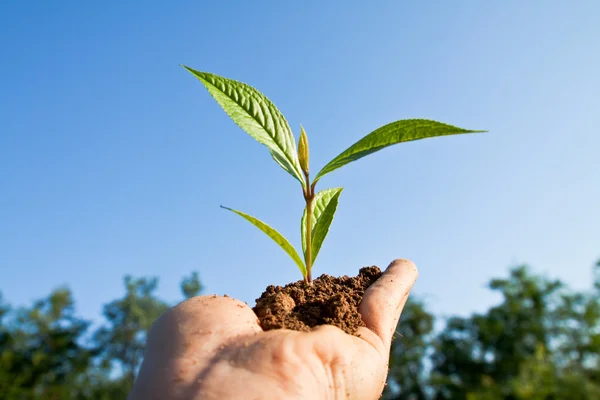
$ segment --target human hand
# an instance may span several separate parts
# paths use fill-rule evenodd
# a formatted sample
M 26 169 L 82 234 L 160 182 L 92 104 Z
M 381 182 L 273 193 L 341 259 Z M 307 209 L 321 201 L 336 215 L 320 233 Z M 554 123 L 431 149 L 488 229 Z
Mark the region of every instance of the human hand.
M 308 333 L 281 329 L 264 332 L 259 325 L 257 317 L 249 306 L 230 297 L 203 296 L 192 298 L 169 310 L 157 320 L 150 332 L 143 363 L 129 399 L 138 400 L 253 399 L 354 399 L 367 400 L 380 398 L 387 375 L 391 342 L 397 323 L 410 291 L 418 275 L 415 265 L 408 260 L 395 260 L 375 283 L 368 288 L 359 307 L 359 311 L 366 326 L 359 328 L 355 335 L 350 335 L 333 326 L 321 326 Z

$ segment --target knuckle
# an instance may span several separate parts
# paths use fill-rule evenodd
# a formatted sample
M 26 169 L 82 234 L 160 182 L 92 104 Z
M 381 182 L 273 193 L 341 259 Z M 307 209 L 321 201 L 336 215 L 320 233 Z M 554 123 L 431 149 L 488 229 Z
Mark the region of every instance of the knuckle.
M 394 298 L 395 292 L 391 286 L 384 283 L 386 282 L 377 282 L 368 288 L 369 295 L 375 298 L 377 304 L 371 304 L 371 306 L 378 307 L 382 306 L 382 303 L 388 303 L 390 298 Z
M 278 364 L 280 365 L 288 363 L 293 360 L 297 358 L 296 343 L 295 338 L 287 335 L 283 335 L 270 343 L 270 358 L 272 363 L 277 365 Z

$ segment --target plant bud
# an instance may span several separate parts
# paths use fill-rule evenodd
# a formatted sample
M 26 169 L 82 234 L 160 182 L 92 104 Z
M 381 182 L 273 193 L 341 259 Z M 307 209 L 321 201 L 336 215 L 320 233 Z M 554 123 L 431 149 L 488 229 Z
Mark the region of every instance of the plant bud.
M 309 152 L 307 136 L 303 127 L 301 127 L 301 133 L 298 144 L 298 156 L 300 165 L 304 173 L 308 174 L 309 170 Z

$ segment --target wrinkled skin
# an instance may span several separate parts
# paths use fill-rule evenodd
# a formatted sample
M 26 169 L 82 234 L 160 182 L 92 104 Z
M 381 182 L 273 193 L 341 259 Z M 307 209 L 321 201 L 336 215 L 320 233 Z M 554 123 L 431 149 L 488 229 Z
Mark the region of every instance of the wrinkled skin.
M 366 291 L 359 310 L 366 327 L 360 328 L 355 335 L 350 335 L 333 326 L 321 326 L 310 332 L 283 330 L 262 331 L 254 313 L 246 304 L 228 297 L 206 296 L 192 298 L 171 309 L 158 319 L 150 332 L 144 361 L 129 400 L 259 399 L 358 399 L 362 400 L 379 399 L 383 390 L 387 374 L 391 341 L 399 318 L 418 273 L 413 263 L 405 260 L 393 261 L 380 278 Z

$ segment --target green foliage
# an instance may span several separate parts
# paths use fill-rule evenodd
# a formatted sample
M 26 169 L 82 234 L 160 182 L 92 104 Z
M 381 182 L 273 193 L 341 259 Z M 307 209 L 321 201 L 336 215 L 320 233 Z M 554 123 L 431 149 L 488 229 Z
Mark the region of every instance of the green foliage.
M 410 298 L 405 306 L 396 330 L 395 340 L 390 353 L 390 368 L 388 376 L 388 384 L 384 393 L 384 399 L 393 400 L 427 400 L 427 380 L 425 363 L 428 350 L 430 348 L 434 326 L 434 316 L 426 310 L 425 304 L 418 299 Z
M 441 331 L 433 335 L 433 318 L 419 301 L 409 300 L 402 315 L 391 351 L 389 376 L 384 398 L 390 400 L 460 399 L 465 400 L 518 400 L 545 399 L 588 400 L 600 398 L 600 342 L 596 339 L 600 331 L 600 295 L 594 280 L 594 289 L 589 292 L 572 292 L 561 282 L 533 274 L 528 267 L 512 268 L 507 278 L 490 280 L 489 288 L 501 295 L 502 301 L 485 312 L 467 317 L 450 317 Z
M 468 130 L 442 123 L 434 121 L 422 119 L 410 119 L 393 122 L 377 129 L 361 139 L 340 154 L 332 160 L 324 167 L 320 171 L 316 176 L 314 182 L 318 181 L 323 176 L 347 164 L 395 144 L 433 137 L 461 134 L 485 132 L 484 131 Z
M 332 189 L 333 194 L 330 196 L 323 196 L 323 205 L 321 213 L 318 216 L 314 213 L 316 221 L 310 234 L 312 237 L 312 244 L 311 248 L 312 256 L 312 262 L 316 259 L 333 220 L 338 205 L 339 197 L 342 191 L 342 188 Z
M 467 394 L 467 400 L 507 399 L 526 400 L 568 399 L 587 400 L 600 399 L 600 385 L 579 372 L 557 367 L 556 363 L 551 354 L 540 345 L 535 355 L 524 360 L 514 375 L 504 384 L 500 385 L 488 377 L 484 379 L 481 387 Z
M 90 323 L 74 316 L 74 304 L 70 291 L 66 289 L 56 289 L 48 298 L 36 301 L 31 309 L 16 309 L 11 321 L 2 320 L 0 331 L 0 398 L 8 400 L 69 398 L 70 391 L 79 387 L 96 353 L 94 349 L 85 348 L 81 344 Z
M 8 312 L 11 309 L 7 306 L 9 305 L 4 304 L 2 293 L 0 291 L 0 322 L 1 322 L 4 317 Z M 0 328 L 2 326 L 0 323 Z
M 445 329 L 435 341 L 435 351 L 433 357 L 432 385 L 435 390 L 435 399 L 590 399 L 595 398 L 599 388 L 596 383 L 600 367 L 598 360 L 600 345 L 592 340 L 600 328 L 599 298 L 591 293 L 570 293 L 563 283 L 532 274 L 527 267 L 519 267 L 512 270 L 508 279 L 493 279 L 488 287 L 502 295 L 503 301 L 483 314 L 476 314 L 468 318 L 450 318 Z
M 182 293 L 186 299 L 188 299 L 199 295 L 203 289 L 199 276 L 198 272 L 194 271 L 189 277 L 184 277 L 181 284 L 181 289 Z
M 112 301 L 105 306 L 104 311 L 107 324 L 90 332 L 91 323 L 75 315 L 75 305 L 70 291 L 62 288 L 54 291 L 46 298 L 37 301 L 29 308 L 11 309 L 0 300 L 0 400 L 82 400 L 86 399 L 101 400 L 125 399 L 130 391 L 137 368 L 141 360 L 145 343 L 145 335 L 153 322 L 168 305 L 155 297 L 156 279 L 134 279 L 128 276 L 125 280 L 126 293 L 123 298 Z M 183 280 L 181 286 L 187 294 L 197 295 L 202 287 L 196 272 Z
M 334 201 L 334 208 L 337 207 L 338 200 L 343 188 L 331 188 L 320 191 L 315 195 L 312 206 L 311 228 L 307 228 L 307 209 L 305 206 L 301 221 L 301 233 L 303 233 L 309 229 L 314 240 L 315 232 L 315 227 L 328 206 Z M 302 242 L 302 250 L 306 255 L 307 245 L 307 236 L 301 234 Z M 313 254 L 313 260 L 317 256 Z M 321 223 L 322 226 L 325 226 L 325 223 Z M 334 217 L 332 213 L 330 217 Z M 335 208 L 332 212 L 335 213 Z M 336 200 L 333 200 L 335 196 Z M 314 243 L 312 248 L 314 249 Z
M 464 129 L 434 121 L 419 119 L 404 120 L 393 122 L 375 130 L 354 144 L 323 167 L 311 184 L 309 173 L 309 148 L 306 133 L 302 126 L 297 150 L 293 134 L 286 119 L 270 100 L 256 89 L 244 83 L 205 72 L 201 72 L 185 66 L 183 67 L 199 79 L 212 96 L 237 125 L 259 142 L 268 147 L 273 158 L 289 173 L 301 183 L 306 206 L 302 222 L 301 234 L 304 262 L 300 269 L 306 282 L 311 283 L 311 269 L 327 234 L 337 208 L 340 191 L 330 198 L 321 219 L 313 221 L 313 202 L 317 200 L 315 196 L 315 185 L 322 176 L 351 162 L 395 144 L 432 137 L 481 132 Z M 264 223 L 248 215 L 232 210 L 253 224 L 278 243 L 298 265 L 297 253 L 279 233 Z
M 280 164 L 282 168 L 304 184 L 303 174 L 298 160 L 294 137 L 286 119 L 268 98 L 252 87 L 243 83 L 205 72 L 202 72 L 183 66 L 190 72 L 199 79 L 213 97 L 236 124 L 259 142 L 267 147 L 275 161 Z
M 296 250 L 283 235 L 265 223 L 256 218 L 237 210 L 221 206 L 223 208 L 233 212 L 243 217 L 270 237 L 275 242 L 292 258 L 299 268 L 304 276 L 306 274 L 306 268 Z
M 108 303 L 104 308 L 104 314 L 107 324 L 99 329 L 95 334 L 94 339 L 100 346 L 105 357 L 120 367 L 129 386 L 133 385 L 135 374 L 141 363 L 146 340 L 146 333 L 157 318 L 168 308 L 167 304 L 156 298 L 154 293 L 157 288 L 158 282 L 156 278 L 151 279 L 145 278 L 135 279 L 127 275 L 124 280 L 126 292 L 123 298 Z

